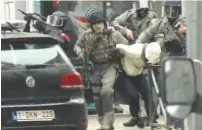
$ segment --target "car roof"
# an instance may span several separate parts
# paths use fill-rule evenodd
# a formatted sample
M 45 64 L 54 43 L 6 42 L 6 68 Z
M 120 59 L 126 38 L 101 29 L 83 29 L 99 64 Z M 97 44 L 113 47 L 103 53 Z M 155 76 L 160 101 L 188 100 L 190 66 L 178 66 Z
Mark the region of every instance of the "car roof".
M 4 32 L 6 33 L 2 32 L 1 33 L 1 39 L 9 39 L 24 38 L 50 38 L 54 39 L 52 36 L 44 34 L 28 32 Z

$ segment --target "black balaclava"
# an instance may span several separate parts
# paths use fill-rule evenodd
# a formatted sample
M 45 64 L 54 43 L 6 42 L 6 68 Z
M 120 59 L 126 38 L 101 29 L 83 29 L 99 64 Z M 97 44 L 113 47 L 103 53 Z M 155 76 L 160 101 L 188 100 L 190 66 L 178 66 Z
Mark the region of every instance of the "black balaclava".
M 166 1 L 163 6 L 164 6 L 165 16 L 167 17 L 168 21 L 170 24 L 170 25 L 175 26 L 178 20 L 177 20 L 178 18 L 181 14 L 181 1 Z
M 138 18 L 142 18 L 146 16 L 148 14 L 149 8 L 140 8 L 136 10 L 137 16 Z

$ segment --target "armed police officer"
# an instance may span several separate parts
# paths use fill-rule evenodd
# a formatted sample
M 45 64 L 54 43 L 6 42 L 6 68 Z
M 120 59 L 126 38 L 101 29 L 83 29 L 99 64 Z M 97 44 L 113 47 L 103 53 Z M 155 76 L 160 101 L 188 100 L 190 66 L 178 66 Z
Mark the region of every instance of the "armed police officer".
M 64 33 L 69 35 L 70 39 L 69 43 L 67 43 L 61 44 L 62 47 L 66 53 L 69 57 L 75 57 L 76 55 L 74 51 L 73 50 L 75 44 L 78 38 L 78 28 L 77 26 L 72 20 L 68 14 L 60 11 L 54 11 L 52 15 L 48 15 L 46 22 L 47 23 L 54 26 L 55 27 L 56 27 L 62 31 Z
M 156 42 L 161 46 L 162 50 L 163 54 L 162 52 L 161 60 L 166 56 L 180 56 L 185 54 L 186 52 L 186 45 L 185 41 L 186 25 L 185 18 L 180 15 L 181 13 L 180 1 L 178 1 L 178 4 L 173 5 L 166 3 L 165 2 L 164 7 L 165 17 L 162 18 L 157 20 L 155 18 L 155 22 L 144 31 L 140 35 L 137 40 L 136 43 L 147 43 Z M 159 86 L 160 83 L 160 70 L 156 69 L 154 71 L 157 78 L 157 82 Z
M 185 18 L 180 15 L 181 13 L 181 5 L 180 1 L 175 1 L 177 2 L 173 5 L 167 2 L 169 2 L 168 0 L 164 5 L 164 13 L 165 17 L 157 19 L 153 19 L 151 22 L 150 26 L 144 31 L 140 34 L 136 42 L 137 43 L 146 43 L 155 42 L 159 43 L 162 48 L 162 52 L 161 59 L 162 61 L 163 57 L 170 55 L 171 56 L 175 56 L 184 55 L 185 53 L 186 48 L 185 47 L 185 39 L 186 25 Z M 154 69 L 155 74 L 157 77 L 157 81 L 159 85 L 160 82 L 160 77 L 159 73 L 157 69 Z
M 44 17 L 39 15 L 33 14 L 31 14 L 31 13 L 25 16 L 24 18 L 27 22 L 24 32 L 30 32 L 30 24 L 32 20 L 34 20 L 33 25 L 34 28 L 37 29 L 38 32 L 51 35 L 51 36 L 55 37 L 61 44 L 60 44 L 66 53 L 69 57 L 73 57 L 76 56 L 75 52 L 73 51 L 74 43 L 75 45 L 77 38 L 78 40 L 78 28 L 72 20 L 68 14 L 60 11 L 56 11 L 52 14 L 47 16 L 47 18 Z M 67 37 L 65 38 L 63 36 L 59 36 L 59 32 L 61 32 L 62 30 L 63 34 L 68 34 L 66 35 Z M 60 37 L 64 38 L 64 40 L 59 40 L 62 38 Z M 58 40 L 57 38 L 58 36 L 59 38 Z M 69 40 L 70 38 L 70 42 Z M 39 20 L 36 20 L 37 19 Z M 53 26 L 50 26 L 51 25 Z
M 180 15 L 181 14 L 181 10 L 180 1 L 179 4 L 172 5 L 165 3 L 164 8 L 165 16 L 167 16 L 163 18 L 158 20 L 144 31 L 138 38 L 136 42 L 139 43 L 148 43 L 154 41 L 158 42 L 161 46 L 164 51 L 170 52 L 170 55 L 183 55 L 185 50 L 184 46 L 185 42 L 186 25 L 185 18 Z M 170 7 L 173 6 L 172 8 Z
M 146 8 L 144 8 L 140 8 L 136 10 L 134 9 L 129 10 L 125 12 L 119 16 L 115 18 L 115 20 L 110 24 L 117 30 L 130 41 L 130 44 L 134 44 L 139 35 L 150 25 L 150 21 L 155 18 L 157 18 L 157 14 L 149 10 L 149 8 L 144 7 Z
M 94 91 L 96 108 L 98 115 L 98 122 L 99 122 L 101 126 L 100 130 L 110 130 L 114 129 L 113 125 L 114 121 L 113 100 L 113 86 L 117 76 L 117 68 L 119 56 L 118 52 L 114 49 L 116 44 L 128 44 L 128 42 L 119 32 L 108 26 L 103 14 L 100 10 L 95 9 L 91 9 L 86 15 L 91 27 L 89 30 L 85 31 L 83 35 L 81 35 L 75 45 L 74 49 L 78 56 L 83 59 L 86 60 L 84 57 L 85 52 L 87 52 L 89 59 L 94 65 L 91 82 L 93 91 Z M 101 87 L 96 92 L 93 88 L 96 87 Z

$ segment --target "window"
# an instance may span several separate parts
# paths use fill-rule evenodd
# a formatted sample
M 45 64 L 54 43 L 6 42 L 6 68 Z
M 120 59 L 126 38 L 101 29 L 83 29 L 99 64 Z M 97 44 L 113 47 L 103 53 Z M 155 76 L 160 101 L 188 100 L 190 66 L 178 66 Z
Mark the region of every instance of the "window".
M 20 40 L 18 39 L 12 40 L 8 39 L 10 40 L 2 40 L 1 57 L 1 61 L 2 65 L 40 65 L 47 64 L 45 65 L 54 64 L 71 64 L 69 60 L 61 48 L 58 44 L 53 44 L 55 41 L 54 42 L 49 39 L 41 39 L 33 40 L 35 39 L 29 40 Z

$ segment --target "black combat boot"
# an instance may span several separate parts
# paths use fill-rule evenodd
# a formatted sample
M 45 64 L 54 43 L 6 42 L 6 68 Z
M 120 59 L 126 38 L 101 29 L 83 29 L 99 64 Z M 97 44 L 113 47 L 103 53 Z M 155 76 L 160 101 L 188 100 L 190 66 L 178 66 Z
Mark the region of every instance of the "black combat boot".
M 142 129 L 146 127 L 150 126 L 149 123 L 148 118 L 146 117 L 141 117 L 137 125 L 138 127 Z M 161 129 L 161 127 L 157 126 L 153 126 L 153 128 L 157 129 Z M 155 122 L 155 124 L 159 122 L 155 121 L 153 121 L 154 124 Z
M 97 129 L 95 130 L 114 130 L 114 126 L 112 126 L 108 129 L 102 127 Z
M 149 123 L 148 118 L 144 117 L 140 117 L 139 120 L 138 124 L 137 125 L 138 127 L 142 129 L 143 128 L 149 126 Z
M 124 123 L 123 125 L 126 127 L 132 127 L 138 124 L 139 120 L 139 117 L 136 117 L 129 120 L 129 121 Z

